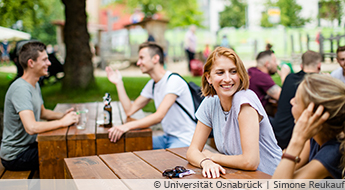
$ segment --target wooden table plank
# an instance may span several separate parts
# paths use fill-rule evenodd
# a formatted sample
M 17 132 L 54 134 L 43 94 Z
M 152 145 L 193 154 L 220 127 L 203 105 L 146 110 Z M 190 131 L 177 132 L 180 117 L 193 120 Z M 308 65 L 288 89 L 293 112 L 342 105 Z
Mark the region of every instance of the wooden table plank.
M 118 178 L 103 162 L 98 156 L 85 156 L 87 157 L 66 158 L 64 159 L 65 179 L 118 179 Z
M 186 169 L 190 169 L 197 173 L 196 174 L 190 175 L 183 177 L 183 179 L 205 179 L 202 175 L 202 170 L 189 164 L 188 161 L 170 152 L 163 149 L 158 150 L 140 151 L 132 152 L 135 154 L 155 168 L 156 168 L 162 173 L 167 169 L 172 169 L 176 167 L 177 166 L 182 166 L 186 168 Z
M 125 152 L 139 151 L 142 150 L 152 150 L 152 130 L 149 128 L 145 128 L 147 129 L 131 130 L 124 134 L 125 138 Z
M 108 177 L 103 175 L 110 174 L 115 175 L 130 188 L 137 188 L 141 186 L 136 183 L 132 183 L 133 181 L 126 181 L 126 179 L 168 179 L 162 176 L 162 172 L 168 169 L 172 169 L 177 166 L 182 166 L 188 169 L 192 169 L 197 174 L 186 176 L 182 179 L 206 179 L 201 175 L 202 170 L 189 164 L 187 160 L 171 152 L 173 151 L 178 152 L 178 151 L 183 152 L 183 149 L 188 150 L 185 148 L 177 148 L 179 149 L 162 150 L 156 150 L 138 151 L 131 153 L 119 153 L 96 156 L 73 158 L 69 158 L 65 159 L 65 172 L 66 178 L 77 179 L 108 179 Z M 245 171 L 228 168 L 226 168 L 227 173 L 226 175 L 222 175 L 220 180 L 235 179 L 266 179 L 271 176 L 259 171 Z M 174 178 L 172 180 L 174 181 L 179 180 Z
M 235 169 L 224 167 L 226 170 L 226 174 L 221 176 L 222 177 L 226 179 L 270 179 L 271 177 L 270 175 L 260 171 L 247 171 Z M 189 147 L 184 147 L 182 148 L 176 148 L 166 149 L 169 151 L 185 159 L 186 159 L 186 155 L 188 148 Z M 207 147 L 207 149 L 214 152 L 215 150 L 211 147 Z
M 0 179 L 5 171 L 5 169 L 1 162 L 0 163 Z
M 118 141 L 116 143 L 110 142 L 109 138 L 108 137 L 108 132 L 109 128 L 105 128 L 102 124 L 99 124 L 102 122 L 97 122 L 96 127 L 96 147 L 97 155 L 104 154 L 117 153 L 124 152 L 125 150 L 124 137 L 123 137 Z M 113 125 L 117 126 L 122 124 L 122 122 L 119 111 L 118 106 L 119 102 L 111 102 L 112 108 L 112 120 Z M 103 109 L 104 106 L 102 102 L 98 102 L 98 110 L 97 121 L 102 121 L 104 120 Z
M 125 136 L 125 152 L 139 151 L 142 150 L 152 150 L 152 131 L 149 127 L 145 129 L 131 130 L 124 134 Z M 129 117 L 128 118 L 121 104 L 119 102 L 118 107 L 123 124 L 124 123 L 144 118 L 145 116 L 144 112 L 141 110 L 138 111 Z
M 129 153 L 121 153 L 102 155 L 99 156 L 108 166 L 120 179 L 164 179 L 164 178 L 160 172 L 152 167 L 141 159 L 132 153 L 127 152 Z
M 73 157 L 86 156 L 95 155 L 96 153 L 96 123 L 97 109 L 98 103 L 96 102 L 92 102 L 94 103 L 88 103 L 74 104 L 74 108 L 75 106 L 78 110 L 78 107 L 84 107 L 89 110 L 88 111 L 88 119 L 86 123 L 86 128 L 84 129 L 77 129 L 76 125 L 70 127 L 67 134 L 67 138 L 68 158 Z
M 62 179 L 64 178 L 63 171 L 63 159 L 68 157 L 67 156 L 67 150 L 66 143 L 65 139 L 60 141 L 39 141 L 38 143 L 39 165 L 39 171 L 40 179 Z
M 38 147 L 39 161 L 40 179 L 64 179 L 63 172 L 63 159 L 67 157 L 67 152 L 66 135 L 68 130 L 68 126 L 64 128 L 62 128 L 38 134 L 37 137 Z M 57 104 L 53 111 L 63 113 L 67 110 L 72 107 L 72 104 Z

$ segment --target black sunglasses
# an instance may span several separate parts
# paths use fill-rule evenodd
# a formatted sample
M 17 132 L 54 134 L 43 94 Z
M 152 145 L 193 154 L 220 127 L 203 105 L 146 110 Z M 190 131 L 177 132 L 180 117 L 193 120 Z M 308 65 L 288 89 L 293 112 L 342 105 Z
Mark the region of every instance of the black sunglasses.
M 176 167 L 172 169 L 168 169 L 163 172 L 162 175 L 170 178 L 175 177 L 179 177 L 179 174 L 182 173 L 186 172 L 188 170 L 182 166 L 176 166 Z

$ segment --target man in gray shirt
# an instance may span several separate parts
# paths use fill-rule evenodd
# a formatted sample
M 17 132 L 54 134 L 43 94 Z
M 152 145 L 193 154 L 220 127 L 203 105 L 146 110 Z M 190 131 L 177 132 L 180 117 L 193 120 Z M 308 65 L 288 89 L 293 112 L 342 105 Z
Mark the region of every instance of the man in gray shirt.
M 79 121 L 76 112 L 74 112 L 72 108 L 63 113 L 58 113 L 44 108 L 40 87 L 39 88 L 38 82 L 39 78 L 48 74 L 48 68 L 51 64 L 45 51 L 46 47 L 43 43 L 35 41 L 37 42 L 27 42 L 21 49 L 19 55 L 19 61 L 24 70 L 23 76 L 19 78 L 11 84 L 5 96 L 4 119 L 4 124 L 3 137 L 0 151 L 0 155 L 3 166 L 9 170 L 34 170 L 38 169 L 38 151 L 36 139 L 37 134 L 62 127 L 66 127 Z M 40 119 L 49 120 L 47 121 L 40 121 Z

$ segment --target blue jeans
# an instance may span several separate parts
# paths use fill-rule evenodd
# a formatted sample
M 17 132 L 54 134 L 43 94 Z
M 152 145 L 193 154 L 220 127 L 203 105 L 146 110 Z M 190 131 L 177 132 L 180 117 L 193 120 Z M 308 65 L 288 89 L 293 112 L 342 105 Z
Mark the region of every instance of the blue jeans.
M 186 147 L 190 146 L 182 142 L 176 137 L 171 135 L 165 134 L 164 135 L 158 136 L 153 136 L 152 139 L 153 145 L 153 149 L 160 149 L 173 148 Z

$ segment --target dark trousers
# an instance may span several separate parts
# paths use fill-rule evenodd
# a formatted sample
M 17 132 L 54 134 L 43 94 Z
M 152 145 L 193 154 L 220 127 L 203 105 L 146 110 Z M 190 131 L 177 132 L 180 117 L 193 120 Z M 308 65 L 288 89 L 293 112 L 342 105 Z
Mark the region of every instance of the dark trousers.
M 190 51 L 187 49 L 185 50 L 188 58 L 188 63 L 189 71 L 191 71 L 190 63 L 192 59 L 193 60 L 195 56 L 195 53 Z
M 1 159 L 2 163 L 2 164 L 6 169 L 14 171 L 36 170 L 40 169 L 39 168 L 38 150 L 38 146 L 36 141 L 34 144 L 30 145 L 30 147 L 26 150 L 18 155 L 16 159 L 14 160 L 8 161 Z

